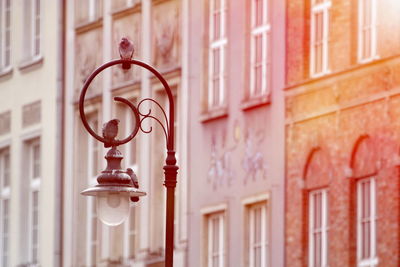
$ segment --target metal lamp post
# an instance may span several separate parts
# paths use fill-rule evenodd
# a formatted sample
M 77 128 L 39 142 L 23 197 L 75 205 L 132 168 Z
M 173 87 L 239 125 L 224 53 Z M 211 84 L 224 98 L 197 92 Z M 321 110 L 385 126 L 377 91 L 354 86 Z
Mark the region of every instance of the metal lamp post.
M 80 95 L 79 104 L 79 108 L 81 119 L 85 128 L 94 138 L 103 143 L 105 147 L 110 147 L 110 149 L 105 157 L 107 161 L 107 167 L 97 178 L 98 184 L 81 192 L 81 194 L 96 197 L 99 217 L 103 222 L 109 225 L 117 225 L 123 222 L 125 218 L 129 215 L 129 201 L 138 201 L 140 197 L 147 194 L 139 189 L 136 176 L 131 169 L 125 171 L 121 167 L 122 153 L 116 148 L 119 146 L 129 142 L 135 137 L 139 130 L 145 133 L 150 133 L 152 129 L 143 129 L 142 124 L 145 119 L 153 119 L 161 125 L 166 138 L 166 144 L 167 154 L 165 167 L 163 167 L 165 175 L 164 185 L 167 191 L 166 208 L 166 228 L 165 251 L 165 266 L 169 267 L 173 267 L 174 225 L 174 193 L 177 181 L 177 169 L 174 147 L 174 102 L 172 93 L 168 84 L 161 74 L 155 69 L 146 63 L 132 59 L 134 49 L 132 43 L 123 37 L 119 47 L 120 51 L 121 59 L 113 60 L 101 66 L 94 71 L 85 82 Z M 132 133 L 124 139 L 120 140 L 116 139 L 119 120 L 114 119 L 104 124 L 103 129 L 102 136 L 100 136 L 92 130 L 88 123 L 84 110 L 84 102 L 86 93 L 89 86 L 95 77 L 104 70 L 114 65 L 121 65 L 124 70 L 131 69 L 131 65 L 139 66 L 146 69 L 155 75 L 162 84 L 169 100 L 169 112 L 168 116 L 160 104 L 155 100 L 151 98 L 145 98 L 138 103 L 137 107 L 128 100 L 120 97 L 114 97 L 114 100 L 125 104 L 132 110 L 135 123 Z M 140 111 L 141 104 L 147 101 L 154 103 L 161 109 L 163 116 L 162 121 L 151 114 L 151 108 L 146 114 Z M 165 126 L 163 122 L 165 119 Z

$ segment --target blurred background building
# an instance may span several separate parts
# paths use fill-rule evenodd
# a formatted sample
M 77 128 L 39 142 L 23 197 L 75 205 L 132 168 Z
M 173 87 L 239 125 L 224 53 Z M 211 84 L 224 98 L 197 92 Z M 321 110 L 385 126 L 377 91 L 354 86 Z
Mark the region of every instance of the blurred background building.
M 285 52 L 284 48 L 285 20 L 285 1 L 234 1 L 212 0 L 210 1 L 190 1 L 189 16 L 189 107 L 189 191 L 188 195 L 189 211 L 188 266 L 283 266 L 284 224 L 283 220 L 284 202 L 284 100 L 283 92 Z
M 165 220 L 165 197 L 163 168 L 165 157 L 165 139 L 161 128 L 149 121 L 145 121 L 144 129 L 154 128 L 152 135 L 141 134 L 132 142 L 120 148 L 124 155 L 123 166 L 132 168 L 139 177 L 140 188 L 148 193 L 137 205 L 132 203 L 130 217 L 123 225 L 113 228 L 104 225 L 97 219 L 95 200 L 79 195 L 82 190 L 96 182 L 96 177 L 105 166 L 104 157 L 106 150 L 84 130 L 78 111 L 77 101 L 84 82 L 93 70 L 105 62 L 119 58 L 118 45 L 122 37 L 126 36 L 135 43 L 135 58 L 153 65 L 164 75 L 174 92 L 177 109 L 176 124 L 176 139 L 179 164 L 179 182 L 176 194 L 176 215 L 175 226 L 176 236 L 175 257 L 176 265 L 185 266 L 187 233 L 186 226 L 186 188 L 187 170 L 185 160 L 179 160 L 187 156 L 187 125 L 185 117 L 188 108 L 181 100 L 188 95 L 187 83 L 183 85 L 182 56 L 182 15 L 185 1 L 170 0 L 160 1 L 101 1 L 92 1 L 68 1 L 66 8 L 66 116 L 65 169 L 64 234 L 64 266 L 164 266 Z M 120 119 L 120 138 L 128 136 L 132 128 L 132 111 L 111 101 L 114 96 L 122 96 L 138 104 L 141 99 L 152 97 L 162 104 L 166 104 L 167 99 L 162 86 L 150 73 L 135 67 L 129 71 L 123 71 L 119 65 L 101 73 L 94 81 L 89 89 L 85 109 L 92 127 L 100 134 L 102 124 L 112 118 Z M 153 113 L 160 116 L 161 112 L 155 105 L 151 106 L 145 103 L 140 111 L 147 113 L 147 108 L 151 108 Z
M 398 15 L 400 11 L 400 2 L 392 0 L 380 1 L 371 0 L 353 1 L 341 0 L 335 1 L 325 0 L 303 1 L 288 1 L 287 13 L 286 72 L 286 112 L 285 116 L 286 130 L 286 232 L 285 253 L 287 266 L 399 266 L 400 254 L 399 239 L 400 228 L 399 139 L 399 77 L 400 21 Z
M 61 236 L 60 219 L 60 169 L 61 104 L 60 98 L 62 91 L 60 76 L 61 77 L 59 40 L 62 35 L 62 26 L 59 22 L 59 4 L 55 1 L 17 1 L 5 0 L 0 2 L 0 259 L 0 266 L 56 266 L 59 261 Z
M 229 1 L 225 0 L 86 0 L 82 1 L 0 0 L 0 266 L 78 267 L 83 266 L 164 266 L 165 203 L 164 176 L 165 143 L 162 129 L 153 122 L 145 120 L 143 128 L 153 130 L 151 134 L 138 134 L 134 141 L 119 148 L 124 153 L 123 168 L 131 168 L 138 174 L 140 187 L 149 194 L 132 206 L 129 218 L 123 225 L 111 228 L 104 225 L 97 218 L 95 200 L 80 195 L 81 191 L 96 182 L 96 177 L 105 166 L 105 149 L 83 129 L 76 102 L 84 82 L 94 69 L 106 62 L 119 57 L 117 44 L 124 35 L 135 43 L 135 58 L 151 64 L 161 72 L 173 89 L 177 113 L 175 125 L 179 171 L 176 195 L 175 233 L 175 266 L 247 266 L 251 267 L 284 266 L 400 266 L 400 182 L 399 178 L 400 150 L 399 95 L 400 3 L 396 0 L 293 0 L 289 1 L 269 0 Z M 129 135 L 132 119 L 126 107 L 112 101 L 113 97 L 122 96 L 136 103 L 149 96 L 166 106 L 166 97 L 159 82 L 147 72 L 134 67 L 127 72 L 116 66 L 101 73 L 91 84 L 85 104 L 85 111 L 93 128 L 100 134 L 103 123 L 113 118 L 121 120 L 119 138 Z M 149 107 L 156 116 L 162 115 L 155 105 L 143 103 L 141 111 L 146 114 Z

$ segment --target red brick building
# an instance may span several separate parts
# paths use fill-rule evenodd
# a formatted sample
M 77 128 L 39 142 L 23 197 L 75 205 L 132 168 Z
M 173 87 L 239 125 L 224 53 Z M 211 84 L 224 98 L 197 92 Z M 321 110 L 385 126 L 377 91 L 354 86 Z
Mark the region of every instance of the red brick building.
M 400 2 L 396 0 L 379 1 L 375 0 L 287 0 L 287 65 L 285 97 L 286 101 L 286 210 L 285 256 L 286 266 L 400 266 L 400 175 L 399 170 L 400 156 Z

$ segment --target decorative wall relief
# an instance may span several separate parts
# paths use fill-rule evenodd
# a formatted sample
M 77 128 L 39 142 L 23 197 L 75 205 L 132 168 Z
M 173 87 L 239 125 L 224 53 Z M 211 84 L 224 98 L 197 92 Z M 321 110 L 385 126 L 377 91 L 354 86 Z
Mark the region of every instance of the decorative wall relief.
M 263 150 L 265 147 L 265 129 L 261 129 L 255 130 L 249 127 L 243 127 L 247 130 L 242 135 L 242 128 L 239 122 L 235 121 L 232 128 L 228 130 L 229 135 L 225 130 L 220 136 L 217 134 L 212 135 L 209 167 L 207 173 L 207 181 L 212 187 L 214 191 L 222 187 L 228 187 L 233 186 L 236 181 L 236 177 L 243 177 L 243 185 L 260 180 L 266 180 L 268 168 Z
M 154 65 L 159 68 L 168 69 L 179 66 L 179 12 L 178 1 L 166 1 L 155 6 L 153 16 L 153 47 Z
M 84 83 L 89 76 L 94 70 L 98 66 L 102 64 L 102 53 L 103 49 L 102 30 L 101 28 L 97 28 L 77 35 L 76 40 L 75 75 L 74 73 L 75 79 L 74 83 L 75 85 L 74 97 L 77 101 L 80 91 Z M 102 79 L 100 74 L 99 76 L 95 78 L 91 84 L 91 88 L 88 92 L 88 95 L 98 94 L 102 92 Z
M 112 55 L 113 59 L 119 59 L 118 45 L 122 37 L 126 37 L 132 41 L 135 49 L 133 58 L 140 60 L 141 52 L 141 29 L 140 12 L 134 13 L 128 13 L 128 15 L 124 16 L 113 21 L 113 34 Z M 140 70 L 141 68 L 133 66 L 130 70 L 121 70 L 121 66 L 116 66 L 112 68 L 112 86 L 116 87 L 132 82 L 140 80 Z
M 212 137 L 211 150 L 211 154 L 210 165 L 208 170 L 207 177 L 208 182 L 212 185 L 213 190 L 217 190 L 219 188 L 223 186 L 231 186 L 234 180 L 235 175 L 235 171 L 233 169 L 232 162 L 233 152 L 237 146 L 236 144 L 230 147 L 226 147 L 226 134 L 223 134 L 222 139 L 221 145 L 222 146 L 218 147 L 217 141 L 215 136 Z
M 261 145 L 263 142 L 265 137 L 264 130 L 260 130 L 255 133 L 250 129 L 246 132 L 244 141 L 245 145 L 244 155 L 242 161 L 242 166 L 245 172 L 243 183 L 246 184 L 250 181 L 248 180 L 254 181 L 258 178 L 266 179 L 267 171 L 267 165 L 265 161 L 264 155 L 261 150 Z

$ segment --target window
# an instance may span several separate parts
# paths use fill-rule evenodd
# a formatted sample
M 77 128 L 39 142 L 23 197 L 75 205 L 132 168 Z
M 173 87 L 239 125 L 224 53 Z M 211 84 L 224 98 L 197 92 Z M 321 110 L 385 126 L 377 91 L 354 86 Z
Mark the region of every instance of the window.
M 86 258 L 87 266 L 96 266 L 97 260 L 97 256 L 99 241 L 99 237 L 98 237 L 100 230 L 98 226 L 98 220 L 97 215 L 96 202 L 94 198 L 90 197 L 87 200 L 87 249 Z M 88 186 L 94 186 L 97 182 L 97 177 L 99 169 L 99 143 L 91 135 L 87 134 L 87 149 L 88 161 L 87 167 Z M 98 132 L 98 124 L 97 113 L 89 117 L 88 121 L 90 125 L 95 132 Z
M 207 241 L 207 267 L 221 267 L 225 266 L 225 226 L 224 224 L 225 216 L 224 212 L 218 212 L 207 215 L 207 232 L 208 236 Z
M 225 63 L 227 38 L 226 37 L 226 0 L 210 0 L 210 11 L 209 46 L 209 67 L 208 96 L 208 109 L 218 108 L 225 104 L 225 99 L 226 95 L 225 90 Z
M 135 206 L 131 201 L 130 213 L 129 218 L 125 221 L 124 226 L 124 256 L 126 259 L 130 259 L 134 258 L 136 250 L 136 235 L 137 237 L 136 228 L 136 222 L 135 224 L 136 217 L 136 213 Z M 137 140 L 138 136 L 137 136 L 128 143 L 124 145 L 124 157 L 125 167 L 133 169 L 136 174 L 138 170 L 137 145 Z M 130 135 L 133 129 L 132 128 L 134 125 L 134 116 L 130 108 L 124 107 L 123 111 L 124 113 L 124 121 L 123 125 L 125 126 L 124 136 L 121 138 L 124 138 Z M 136 103 L 136 100 L 132 100 L 133 103 Z
M 250 53 L 251 59 L 250 86 L 250 92 L 249 97 L 252 98 L 267 94 L 268 82 L 267 76 L 269 60 L 268 54 L 270 26 L 268 18 L 268 0 L 252 0 L 251 5 L 251 49 Z
M 376 195 L 375 178 L 361 179 L 357 183 L 357 263 L 359 267 L 367 266 L 370 267 L 376 267 L 378 264 L 378 259 L 376 253 Z
M 267 205 L 265 201 L 258 203 L 247 206 L 248 218 L 248 261 L 249 267 L 266 267 L 268 260 L 268 252 L 267 229 Z
M 376 55 L 376 34 L 377 36 L 376 27 L 376 0 L 359 0 L 359 27 L 358 32 L 359 30 L 358 57 L 360 62 L 367 62 L 373 59 Z
M 41 4 L 40 0 L 24 0 L 24 39 L 25 37 L 23 49 L 24 60 L 27 61 L 34 60 L 40 57 L 41 51 Z
M 10 68 L 11 60 L 11 0 L 0 0 L 0 72 L 6 71 Z
M 5 267 L 9 266 L 9 230 L 10 220 L 9 222 L 10 214 L 10 158 L 9 149 L 8 148 L 0 150 L 0 219 L 0 260 L 1 266 Z
M 88 18 L 89 22 L 96 21 L 94 20 L 98 19 L 100 10 L 100 5 L 99 0 L 88 0 Z
M 29 257 L 29 261 L 34 264 L 38 264 L 39 260 L 39 224 L 40 226 L 39 217 L 39 200 L 39 194 L 41 179 L 41 147 L 39 138 L 28 142 L 29 170 L 30 191 L 29 194 L 29 221 L 28 232 L 29 248 L 28 253 Z
M 130 168 L 132 168 L 136 173 L 138 165 L 137 167 L 138 162 L 137 153 L 137 141 L 138 135 L 125 145 L 124 146 L 125 151 L 124 155 L 125 167 Z M 124 111 L 125 129 L 125 133 L 123 137 L 122 138 L 129 136 L 132 132 L 134 126 L 135 120 L 134 116 L 131 109 L 125 106 Z M 132 103 L 136 103 L 136 100 L 132 100 Z
M 329 21 L 329 11 L 331 4 L 330 0 L 313 0 L 311 10 L 311 52 L 310 69 L 312 77 L 317 77 L 325 74 L 330 71 L 328 71 L 328 43 Z
M 309 267 L 323 267 L 328 266 L 327 259 L 327 251 L 328 239 L 327 235 L 328 227 L 328 218 L 327 211 L 328 207 L 327 196 L 327 192 L 326 188 L 321 190 L 311 191 L 309 194 L 309 235 L 308 239 L 309 245 Z
M 125 228 L 124 241 L 124 257 L 127 259 L 133 259 L 135 255 L 136 249 L 136 239 L 137 235 L 136 220 L 136 212 L 134 204 L 131 201 L 131 208 L 129 217 L 125 223 L 124 228 Z

